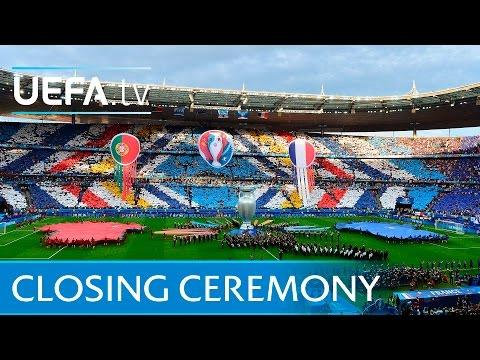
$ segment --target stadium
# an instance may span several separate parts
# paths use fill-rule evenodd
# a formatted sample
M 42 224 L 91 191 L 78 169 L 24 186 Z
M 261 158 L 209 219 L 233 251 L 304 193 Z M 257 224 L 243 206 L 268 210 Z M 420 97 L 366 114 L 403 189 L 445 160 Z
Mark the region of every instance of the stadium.
M 60 91 L 45 95 L 42 76 L 0 69 L 0 115 L 19 120 L 0 124 L 0 258 L 5 261 L 20 260 L 312 260 L 317 261 L 348 260 L 354 273 L 370 277 L 380 275 L 372 303 L 360 298 L 351 304 L 358 314 L 480 314 L 480 287 L 480 136 L 419 138 L 416 131 L 476 126 L 480 118 L 480 83 L 420 94 L 414 87 L 407 95 L 378 97 L 335 96 L 320 94 L 281 93 L 106 82 L 100 84 L 105 99 L 88 95 L 91 82 L 80 84 L 74 96 L 69 93 L 66 79 L 51 85 Z M 202 134 L 214 130 L 226 133 L 234 149 L 230 160 L 216 168 L 207 162 L 198 149 Z M 112 155 L 111 143 L 118 134 L 131 134 L 140 141 L 139 154 L 126 176 Z M 289 148 L 297 139 L 312 145 L 315 152 L 302 193 Z M 259 233 L 235 233 L 243 224 L 238 194 L 250 187 L 256 210 L 247 227 Z M 413 131 L 410 137 L 357 136 L 356 131 Z M 37 97 L 25 113 L 18 103 L 18 95 L 24 99 Z M 46 104 L 45 97 L 58 101 L 58 105 Z

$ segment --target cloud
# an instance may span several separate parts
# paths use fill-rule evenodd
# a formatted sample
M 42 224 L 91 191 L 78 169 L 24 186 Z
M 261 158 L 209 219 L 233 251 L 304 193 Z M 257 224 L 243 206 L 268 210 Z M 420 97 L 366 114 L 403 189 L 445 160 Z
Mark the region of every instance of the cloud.
M 124 78 L 127 82 L 138 83 L 161 84 L 165 78 L 167 85 L 187 86 L 222 89 L 241 89 L 244 83 L 247 90 L 318 94 L 323 84 L 326 95 L 376 96 L 399 95 L 406 94 L 411 88 L 414 79 L 419 92 L 441 90 L 479 82 L 480 46 L 446 45 L 292 45 L 285 46 L 269 45 L 112 45 L 36 45 L 32 46 L 2 45 L 0 49 L 0 67 L 8 69 L 15 65 L 34 66 L 58 65 L 73 66 L 151 66 L 152 70 L 124 71 L 79 71 L 78 75 L 87 77 L 99 76 L 101 80 L 119 82 Z M 72 71 L 49 73 L 38 71 L 37 75 L 50 75 L 73 76 Z
M 478 82 L 478 63 L 480 59 L 480 46 L 410 46 L 406 45 L 384 46 L 343 45 L 315 46 L 294 45 L 286 46 L 266 45 L 244 46 L 230 45 L 182 45 L 176 46 L 150 45 L 112 45 L 108 46 L 92 45 L 18 46 L 0 46 L 1 67 L 8 68 L 15 65 L 30 65 L 43 66 L 47 65 L 108 66 L 152 66 L 152 71 L 142 71 L 121 74 L 112 72 L 101 73 L 103 80 L 121 81 L 121 77 L 133 82 L 161 83 L 165 77 L 168 84 L 175 85 L 238 89 L 244 81 L 250 90 L 287 92 L 318 93 L 323 83 L 328 94 L 360 96 L 376 96 L 405 94 L 410 90 L 412 80 L 416 80 L 418 91 L 432 91 Z M 84 71 L 86 78 L 95 75 Z M 61 76 L 72 76 L 67 71 Z

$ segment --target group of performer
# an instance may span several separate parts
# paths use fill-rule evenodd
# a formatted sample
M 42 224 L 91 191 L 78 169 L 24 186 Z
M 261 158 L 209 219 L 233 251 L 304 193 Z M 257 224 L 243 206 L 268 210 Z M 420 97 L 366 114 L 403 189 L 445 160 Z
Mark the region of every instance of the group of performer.
M 216 229 L 215 231 L 203 234 L 187 235 L 173 235 L 173 245 L 175 248 L 178 242 L 179 247 L 180 246 L 189 244 L 193 244 L 205 242 L 209 241 L 218 240 L 218 237 L 219 233 Z
M 201 225 L 203 224 L 196 223 L 191 221 L 192 220 L 186 220 L 188 221 L 184 223 L 178 222 L 174 222 L 174 225 L 173 223 L 175 229 L 185 229 L 200 228 L 204 228 L 206 227 Z M 221 223 L 216 221 L 212 224 L 210 225 L 216 225 L 211 227 L 210 228 L 221 230 L 225 230 L 234 227 L 232 223 L 225 219 L 227 223 Z
M 257 247 L 259 248 L 278 247 L 280 258 L 285 253 L 292 252 L 296 255 L 311 256 L 326 256 L 341 257 L 346 259 L 388 261 L 388 250 L 383 251 L 377 250 L 371 248 L 367 249 L 364 245 L 360 247 L 356 245 L 349 244 L 349 245 L 331 242 L 326 241 L 323 246 L 314 242 L 299 242 L 293 233 L 278 231 L 268 231 L 270 232 L 258 233 L 254 235 L 247 233 L 239 235 L 233 235 L 226 234 L 224 239 L 227 245 L 231 248 L 249 248 L 255 251 Z
M 274 223 L 269 224 L 261 226 L 263 227 L 261 228 L 267 231 L 270 230 L 280 230 L 285 228 L 286 227 L 294 226 L 298 226 L 299 224 L 298 220 L 297 222 L 283 222 L 274 224 Z
M 267 248 L 271 246 L 275 246 L 280 248 L 284 251 L 291 251 L 298 242 L 295 238 L 293 234 L 277 231 L 270 232 L 264 232 L 253 235 L 249 233 L 232 235 L 226 234 L 224 238 L 225 243 L 231 248 L 250 248 L 254 250 L 257 248 Z
M 331 243 L 328 246 L 326 241 L 324 246 L 315 242 L 313 243 L 302 243 L 294 245 L 294 252 L 296 255 L 301 254 L 305 256 L 311 255 L 318 256 L 333 256 L 356 260 L 365 260 L 388 261 L 388 250 L 383 251 L 371 249 L 373 248 L 366 249 L 365 244 L 361 247 L 350 244 L 348 246 L 344 243 L 343 245 Z
M 324 238 L 325 242 L 328 242 L 330 239 L 330 242 L 334 242 L 336 240 L 339 244 L 341 235 L 340 231 L 330 229 L 330 231 L 329 232 L 326 228 L 325 230 L 312 231 L 304 230 L 294 231 L 293 233 L 298 235 L 308 240 L 312 240 L 316 241 L 318 236 L 318 240 L 320 241 Z

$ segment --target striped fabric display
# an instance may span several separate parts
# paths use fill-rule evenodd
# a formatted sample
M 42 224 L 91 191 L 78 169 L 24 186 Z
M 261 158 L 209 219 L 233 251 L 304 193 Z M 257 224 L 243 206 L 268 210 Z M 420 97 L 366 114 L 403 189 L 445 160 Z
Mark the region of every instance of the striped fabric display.
M 119 187 L 119 189 L 122 194 L 122 200 L 125 201 L 132 188 L 134 180 L 136 176 L 137 159 L 140 152 L 140 143 L 137 137 L 127 133 L 121 133 L 114 136 L 111 141 L 110 147 L 110 151 L 115 163 L 115 167 L 114 178 Z
M 288 147 L 290 160 L 291 160 L 295 168 L 294 177 L 299 195 L 304 204 L 309 197 L 309 194 L 313 191 L 314 185 L 314 173 L 311 167 L 315 159 L 316 152 L 314 146 L 309 142 L 303 139 L 297 139 L 289 143 Z

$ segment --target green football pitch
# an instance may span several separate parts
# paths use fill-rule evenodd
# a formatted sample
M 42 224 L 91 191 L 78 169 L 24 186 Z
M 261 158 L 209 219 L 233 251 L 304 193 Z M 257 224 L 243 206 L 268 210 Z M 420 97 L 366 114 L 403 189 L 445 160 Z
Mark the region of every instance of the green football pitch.
M 258 249 L 253 253 L 249 248 L 231 248 L 226 245 L 221 247 L 222 232 L 217 240 L 174 247 L 172 237 L 154 234 L 152 239 L 150 232 L 129 234 L 123 244 L 119 246 L 112 244 L 86 248 L 78 247 L 46 248 L 40 241 L 41 232 L 33 229 L 48 224 L 70 222 L 76 222 L 78 218 L 48 217 L 15 230 L 15 226 L 8 227 L 6 234 L 0 234 L 0 260 L 7 260 L 147 260 L 249 260 L 251 255 L 257 260 L 278 260 L 278 248 Z M 451 261 L 466 260 L 469 266 L 471 258 L 476 268 L 480 253 L 480 238 L 473 234 L 458 234 L 454 232 L 436 230 L 432 227 L 424 226 L 424 229 L 449 235 L 448 243 L 426 243 L 410 244 L 388 243 L 384 240 L 370 235 L 353 232 L 341 232 L 340 244 L 363 246 L 383 251 L 388 249 L 390 266 L 406 264 L 418 267 L 421 261 Z M 278 218 L 273 223 L 298 221 L 300 225 L 314 225 L 320 227 L 332 227 L 337 222 L 372 220 L 385 221 L 389 220 L 368 217 L 320 218 Z M 103 218 L 106 220 L 127 223 L 133 222 L 149 226 L 154 232 L 174 227 L 175 222 L 185 223 L 188 218 Z M 333 257 L 296 255 L 292 253 L 285 253 L 282 260 L 311 260 L 336 259 Z M 313 238 L 307 239 L 297 234 L 298 242 L 312 242 Z M 214 219 L 194 219 L 203 222 Z M 224 223 L 224 219 L 216 218 L 218 222 Z M 265 220 L 260 218 L 259 223 Z
M 252 249 L 246 248 L 233 249 L 225 245 L 222 250 L 221 240 L 225 231 L 221 232 L 218 240 L 204 242 L 174 247 L 172 237 L 155 234 L 152 237 L 149 231 L 143 233 L 129 234 L 122 245 L 111 244 L 85 248 L 79 247 L 46 248 L 39 240 L 42 233 L 37 229 L 43 225 L 78 221 L 78 218 L 48 217 L 17 229 L 13 226 L 8 227 L 6 234 L 0 234 L 0 260 L 172 260 L 249 260 L 251 254 L 255 260 L 278 260 L 278 248 L 258 249 L 253 253 Z M 480 255 L 480 238 L 473 234 L 457 234 L 451 231 L 436 230 L 432 227 L 424 226 L 424 229 L 449 235 L 448 243 L 426 243 L 410 244 L 388 243 L 383 239 L 374 236 L 352 232 L 341 232 L 340 243 L 356 245 L 383 251 L 388 249 L 390 266 L 398 265 L 419 266 L 421 261 L 456 261 L 466 261 L 469 266 L 471 258 L 476 268 Z M 105 218 L 105 220 L 127 223 L 133 222 L 143 225 L 147 225 L 154 231 L 158 231 L 173 228 L 175 223 L 186 223 L 188 218 Z M 316 218 L 277 218 L 273 223 L 298 221 L 302 225 L 314 225 L 320 227 L 331 227 L 337 222 L 372 220 L 388 221 L 388 220 L 368 217 Z M 327 256 L 305 256 L 292 253 L 285 253 L 282 260 L 310 260 L 335 259 Z M 297 235 L 298 242 L 314 241 Z M 214 219 L 194 219 L 201 222 Z M 217 218 L 217 222 L 224 223 L 223 219 Z M 259 223 L 267 220 L 260 218 Z
M 47 248 L 40 242 L 41 232 L 37 230 L 41 226 L 55 223 L 76 222 L 79 218 L 48 217 L 16 229 L 15 226 L 8 227 L 5 234 L 0 234 L 0 260 L 160 260 L 249 260 L 252 255 L 255 261 L 267 260 L 278 261 L 278 248 L 270 247 L 266 249 L 232 248 L 226 245 L 222 249 L 221 240 L 225 231 L 220 233 L 219 239 L 193 244 L 173 246 L 172 236 L 165 236 L 158 234 L 151 235 L 150 231 L 128 234 L 122 245 L 110 244 L 93 247 L 55 247 Z M 480 257 L 480 238 L 473 234 L 458 234 L 454 232 L 436 230 L 432 227 L 424 226 L 424 229 L 449 235 L 448 243 L 388 243 L 384 240 L 370 235 L 353 232 L 341 232 L 340 244 L 363 246 L 381 251 L 388 250 L 390 267 L 403 264 L 418 267 L 422 261 L 426 262 L 453 261 L 457 264 L 459 260 L 467 262 L 467 270 L 461 269 L 461 273 L 478 274 L 477 262 Z M 173 228 L 175 223 L 186 223 L 188 218 L 104 218 L 104 220 L 147 225 L 154 231 L 158 231 Z M 337 222 L 370 220 L 385 221 L 391 220 L 369 217 L 355 217 L 333 218 L 329 217 L 315 218 L 277 218 L 273 223 L 298 221 L 300 225 L 314 225 L 320 227 L 332 227 Z M 296 255 L 292 253 L 284 253 L 282 261 L 297 260 L 321 261 L 338 259 L 338 257 Z M 375 296 L 381 295 L 384 299 L 393 291 L 386 289 L 374 292 Z M 358 261 L 359 266 L 381 263 L 370 261 Z M 298 242 L 312 242 L 313 240 L 297 235 Z M 212 219 L 197 218 L 196 221 L 205 222 Z M 217 222 L 224 223 L 225 219 L 215 218 Z M 470 260 L 473 260 L 474 268 L 470 270 Z M 259 223 L 268 219 L 258 218 Z M 317 241 L 320 245 L 325 240 Z M 446 283 L 444 287 L 452 287 Z

